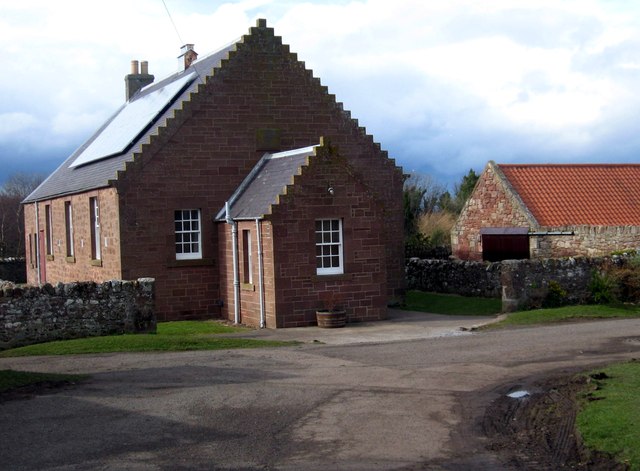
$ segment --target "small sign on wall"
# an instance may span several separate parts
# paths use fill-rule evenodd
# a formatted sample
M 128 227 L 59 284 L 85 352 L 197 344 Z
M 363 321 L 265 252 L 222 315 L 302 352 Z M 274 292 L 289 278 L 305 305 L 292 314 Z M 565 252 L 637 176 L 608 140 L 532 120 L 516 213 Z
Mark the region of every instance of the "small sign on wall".
M 256 131 L 256 149 L 260 151 L 277 151 L 281 150 L 281 129 L 269 128 L 261 128 Z

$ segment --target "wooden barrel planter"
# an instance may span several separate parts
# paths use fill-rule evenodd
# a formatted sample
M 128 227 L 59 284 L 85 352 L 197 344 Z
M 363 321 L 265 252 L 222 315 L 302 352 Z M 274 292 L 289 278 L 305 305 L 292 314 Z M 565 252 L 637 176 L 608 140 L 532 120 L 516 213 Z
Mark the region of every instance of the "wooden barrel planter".
M 317 323 L 318 327 L 325 328 L 335 328 L 344 327 L 346 323 L 346 310 L 317 310 L 316 313 Z

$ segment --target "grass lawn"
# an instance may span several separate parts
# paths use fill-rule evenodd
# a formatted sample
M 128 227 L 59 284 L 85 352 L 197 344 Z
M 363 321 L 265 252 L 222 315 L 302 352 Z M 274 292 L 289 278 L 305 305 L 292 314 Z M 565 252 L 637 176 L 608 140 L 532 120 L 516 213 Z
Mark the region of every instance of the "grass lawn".
M 450 294 L 445 294 L 417 291 L 413 290 L 406 293 L 405 304 L 401 307 L 407 310 L 439 314 L 460 315 L 492 315 L 501 312 L 501 299 L 493 298 L 468 297 Z
M 606 373 L 606 378 L 594 380 L 598 387 L 581 400 L 581 408 L 576 421 L 578 429 L 586 445 L 590 448 L 610 453 L 619 461 L 628 463 L 631 470 L 640 470 L 640 407 L 638 407 L 638 397 L 640 393 L 640 362 L 630 362 L 610 366 L 592 373 Z
M 208 350 L 271 347 L 292 345 L 296 342 L 286 342 L 239 338 L 218 337 L 217 334 L 247 331 L 247 328 L 230 326 L 214 321 L 179 321 L 158 323 L 157 334 L 130 334 L 87 338 L 49 342 L 21 347 L 0 352 L 0 357 L 26 356 L 37 355 L 57 355 L 118 352 L 182 351 L 191 350 Z
M 491 328 L 511 326 L 521 326 L 541 324 L 556 323 L 576 319 L 625 318 L 636 317 L 640 317 L 640 307 L 621 305 L 617 306 L 601 305 L 575 305 L 556 308 L 541 309 L 526 311 L 521 311 L 509 314 L 507 318 L 497 323 L 484 327 Z
M 39 373 L 27 372 L 8 370 L 0 370 L 0 394 L 21 387 L 42 383 L 58 383 L 81 380 L 87 377 L 86 375 L 67 375 L 61 374 Z

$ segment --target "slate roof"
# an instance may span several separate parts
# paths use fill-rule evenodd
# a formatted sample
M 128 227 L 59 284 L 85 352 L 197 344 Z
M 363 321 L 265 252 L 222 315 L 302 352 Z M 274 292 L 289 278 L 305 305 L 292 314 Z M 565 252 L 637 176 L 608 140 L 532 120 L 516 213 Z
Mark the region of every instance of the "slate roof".
M 616 226 L 632 225 L 640 227 L 640 164 L 562 164 L 514 165 L 498 164 L 497 166 L 541 226 L 556 227 L 571 225 Z
M 199 84 L 204 83 L 207 76 L 213 75 L 215 67 L 220 67 L 222 59 L 228 59 L 228 53 L 236 49 L 237 41 L 207 56 L 203 57 L 192 63 L 188 69 L 180 71 L 158 82 L 153 83 L 137 92 L 131 100 L 120 107 L 98 131 L 73 153 L 38 187 L 24 200 L 25 203 L 109 186 L 109 180 L 116 180 L 118 170 L 125 170 L 125 162 L 133 160 L 133 154 L 140 151 L 142 144 L 148 143 L 151 135 L 158 133 L 158 128 L 164 124 L 167 119 L 174 116 L 174 110 L 181 108 L 181 103 L 189 100 L 190 94 L 195 92 Z M 138 122 L 131 122 L 131 126 L 137 126 L 140 130 L 139 135 L 125 149 L 123 153 L 75 167 L 71 167 L 76 160 L 91 143 L 98 139 L 113 120 L 129 105 L 168 85 L 177 81 L 194 72 L 194 80 L 180 93 L 163 108 L 154 120 L 144 116 L 137 117 Z
M 300 174 L 302 167 L 308 165 L 310 157 L 315 154 L 315 146 L 276 153 L 265 154 L 234 193 L 229 200 L 230 214 L 233 219 L 252 219 L 259 218 L 271 212 L 270 206 L 278 203 L 278 196 L 285 193 L 287 185 L 293 184 L 293 177 Z M 223 207 L 216 216 L 216 220 L 226 220 L 226 211 Z

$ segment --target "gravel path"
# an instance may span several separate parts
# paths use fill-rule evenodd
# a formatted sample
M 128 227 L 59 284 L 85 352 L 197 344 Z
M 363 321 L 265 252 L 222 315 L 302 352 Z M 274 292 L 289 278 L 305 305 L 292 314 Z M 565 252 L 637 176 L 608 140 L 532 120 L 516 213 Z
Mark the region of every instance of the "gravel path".
M 494 447 L 481 426 L 486 410 L 506 393 L 547 375 L 563 375 L 596 365 L 640 356 L 640 320 L 616 320 L 440 336 L 415 340 L 392 337 L 367 343 L 333 344 L 308 342 L 293 348 L 146 354 L 114 354 L 0 359 L 0 368 L 91 374 L 91 379 L 78 385 L 31 398 L 0 403 L 0 459 L 4 469 L 33 470 L 128 469 L 132 470 L 221 469 L 342 470 L 409 469 L 519 469 Z

